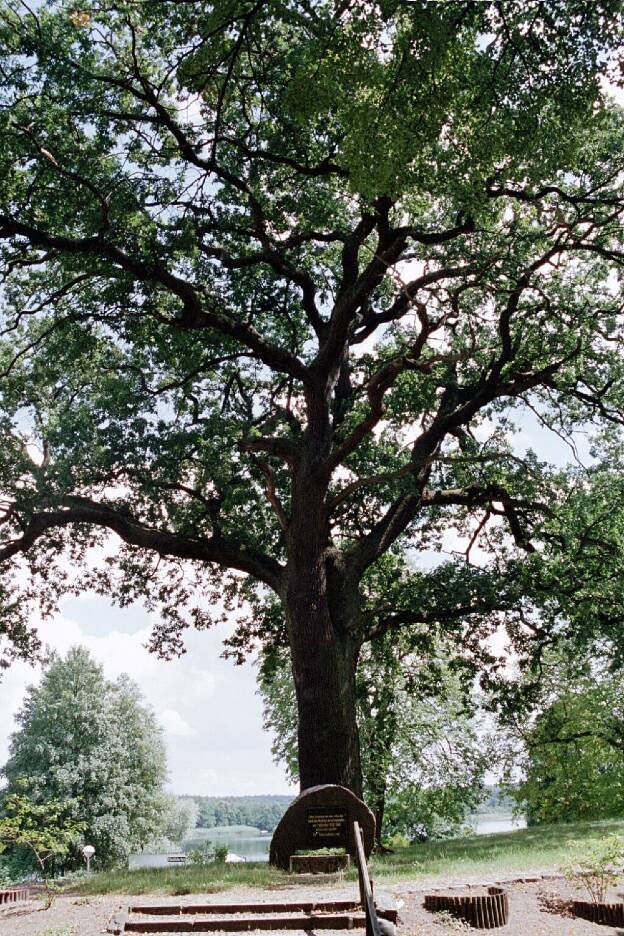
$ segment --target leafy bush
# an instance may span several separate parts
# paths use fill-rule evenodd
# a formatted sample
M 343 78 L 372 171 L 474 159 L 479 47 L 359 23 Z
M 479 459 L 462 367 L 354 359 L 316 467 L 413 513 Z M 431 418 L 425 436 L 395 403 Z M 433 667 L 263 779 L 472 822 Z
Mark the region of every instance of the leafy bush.
M 566 879 L 578 889 L 586 890 L 591 901 L 595 904 L 604 903 L 609 887 L 614 886 L 622 875 L 621 866 L 624 859 L 624 838 L 616 834 L 612 834 L 595 845 L 576 861 L 562 869 Z M 569 843 L 577 847 L 582 843 Z
M 0 861 L 0 890 L 8 886 L 13 883 L 13 875 L 7 862 L 3 861 Z
M 384 838 L 383 843 L 384 846 L 391 849 L 408 847 L 410 843 L 409 839 L 404 835 L 400 833 L 396 833 Z
M 225 844 L 213 844 L 211 841 L 207 840 L 198 847 L 187 852 L 187 857 L 191 865 L 196 866 L 203 866 L 215 863 L 220 864 L 225 862 L 228 854 L 228 846 Z
M 225 863 L 229 850 L 227 844 L 222 844 L 220 845 L 216 845 L 214 851 L 214 859 L 215 863 L 220 864 Z

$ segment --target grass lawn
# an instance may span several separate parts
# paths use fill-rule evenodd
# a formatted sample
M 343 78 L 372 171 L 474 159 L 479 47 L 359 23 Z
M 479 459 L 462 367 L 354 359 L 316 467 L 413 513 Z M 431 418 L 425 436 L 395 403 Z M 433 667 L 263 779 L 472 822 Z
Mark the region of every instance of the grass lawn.
M 426 843 L 396 850 L 393 855 L 374 857 L 371 863 L 373 877 L 390 881 L 432 876 L 467 877 L 483 873 L 489 877 L 504 873 L 540 870 L 556 870 L 611 833 L 624 834 L 624 820 L 610 820 L 598 822 L 582 822 L 571 824 L 547 825 L 506 832 Z
M 374 856 L 370 863 L 373 879 L 390 883 L 427 877 L 460 878 L 483 874 L 486 879 L 510 872 L 527 872 L 537 870 L 557 870 L 585 848 L 614 832 L 624 835 L 624 819 L 600 822 L 545 826 L 488 835 L 474 836 L 439 842 L 426 843 L 398 849 L 392 855 Z M 72 890 L 87 895 L 113 893 L 140 894 L 155 892 L 171 894 L 211 893 L 237 886 L 276 888 L 297 883 L 297 878 L 270 867 L 265 863 L 212 864 L 206 867 L 176 867 L 161 869 L 122 870 L 98 873 L 72 886 Z M 356 880 L 355 869 L 344 875 L 345 880 Z M 300 883 L 310 886 L 310 877 L 305 877 Z M 319 885 L 326 883 L 326 878 L 318 876 Z

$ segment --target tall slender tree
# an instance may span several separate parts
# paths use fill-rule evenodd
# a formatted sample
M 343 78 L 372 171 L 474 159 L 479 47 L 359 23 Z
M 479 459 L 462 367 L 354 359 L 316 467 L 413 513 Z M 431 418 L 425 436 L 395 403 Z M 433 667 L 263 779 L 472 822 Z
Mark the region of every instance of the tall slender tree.
M 620 78 L 622 12 L 619 0 L 527 2 L 280 0 L 53 2 L 37 9 L 2 0 L 0 36 L 0 259 L 4 276 L 2 365 L 3 630 L 10 652 L 35 652 L 25 598 L 37 594 L 51 605 L 68 582 L 62 554 L 78 564 L 90 546 L 112 532 L 120 550 L 87 581 L 125 603 L 141 597 L 162 609 L 152 646 L 164 653 L 180 652 L 186 607 L 199 627 L 217 618 L 211 596 L 264 602 L 269 589 L 283 607 L 297 693 L 301 784 L 337 781 L 362 789 L 355 711 L 355 668 L 360 647 L 375 632 L 416 622 L 453 633 L 468 657 L 487 658 L 483 637 L 503 622 L 520 650 L 544 637 L 532 611 L 541 603 L 554 611 L 562 579 L 549 571 L 549 544 L 563 542 L 556 511 L 588 493 L 588 484 L 513 451 L 509 415 L 529 406 L 564 432 L 577 422 L 619 419 L 621 318 L 622 115 L 604 90 Z M 370 617 L 369 586 L 390 550 L 429 550 L 451 525 L 492 548 L 489 568 L 481 572 L 458 560 L 445 570 L 401 575 Z M 269 623 L 258 617 L 240 628 L 238 646 L 267 633 Z M 21 556 L 28 576 L 13 575 Z M 568 603 L 577 583 L 566 580 Z

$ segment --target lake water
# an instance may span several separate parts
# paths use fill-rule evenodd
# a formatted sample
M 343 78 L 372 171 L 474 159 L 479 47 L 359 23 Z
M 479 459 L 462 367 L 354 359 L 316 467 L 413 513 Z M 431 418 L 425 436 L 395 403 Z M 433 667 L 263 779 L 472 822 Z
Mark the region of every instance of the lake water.
M 242 833 L 228 830 L 227 826 L 203 830 L 203 838 L 185 842 L 185 850 L 198 847 L 207 839 L 216 845 L 227 844 L 230 853 L 250 861 L 268 861 L 269 850 L 271 835 L 263 835 L 246 832 Z
M 268 861 L 269 850 L 271 835 L 254 835 L 246 832 L 242 834 L 230 832 L 226 827 L 205 830 L 204 836 L 216 844 L 227 844 L 230 852 L 249 861 Z M 526 827 L 526 819 L 502 815 L 485 815 L 474 817 L 473 824 L 476 835 L 485 835 L 509 831 Z M 201 843 L 201 839 L 193 842 L 186 843 L 186 847 L 196 847 Z
M 475 829 L 476 835 L 484 835 L 510 831 L 517 829 L 526 828 L 526 820 L 524 817 L 502 816 L 496 815 L 494 816 L 484 815 L 474 817 L 472 823 Z

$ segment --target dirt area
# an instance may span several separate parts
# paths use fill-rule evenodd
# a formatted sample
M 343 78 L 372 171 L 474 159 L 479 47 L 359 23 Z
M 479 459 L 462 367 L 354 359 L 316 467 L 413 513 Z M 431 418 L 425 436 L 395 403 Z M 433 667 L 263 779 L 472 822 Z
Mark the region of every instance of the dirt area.
M 107 923 L 115 912 L 131 904 L 160 903 L 233 902 L 237 900 L 270 901 L 320 898 L 320 888 L 294 886 L 278 890 L 264 891 L 248 888 L 239 888 L 218 894 L 177 897 L 109 895 L 104 897 L 89 897 L 63 896 L 56 899 L 54 906 L 48 911 L 41 910 L 41 903 L 34 900 L 28 904 L 0 908 L 0 936 L 98 936 L 106 931 Z M 503 931 L 508 936 L 624 936 L 624 928 L 602 926 L 564 915 L 560 903 L 575 894 L 563 881 L 547 880 L 538 882 L 508 885 L 510 900 L 510 921 Z M 423 909 L 424 887 L 420 881 L 380 886 L 379 891 L 396 897 L 400 905 L 400 923 L 398 936 L 450 936 L 477 932 L 457 922 L 441 920 Z M 334 899 L 357 899 L 356 887 L 343 885 L 321 889 Z M 624 893 L 615 890 L 608 898 L 613 901 L 624 901 Z M 442 891 L 444 883 L 437 879 L 430 884 Z M 322 936 L 334 936 L 331 931 L 322 931 Z M 452 893 L 462 893 L 463 889 L 453 888 Z M 475 887 L 466 889 L 468 893 L 477 891 Z M 341 930 L 335 936 L 345 936 Z

